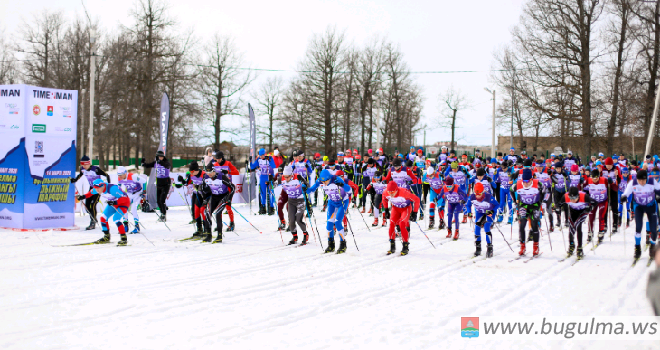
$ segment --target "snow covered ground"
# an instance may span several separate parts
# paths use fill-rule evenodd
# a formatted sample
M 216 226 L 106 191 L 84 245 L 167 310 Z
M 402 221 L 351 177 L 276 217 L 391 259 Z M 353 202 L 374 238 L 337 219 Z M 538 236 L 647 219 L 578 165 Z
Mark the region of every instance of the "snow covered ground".
M 111 245 L 60 247 L 54 245 L 88 242 L 102 237 L 100 231 L 25 233 L 6 231 L 0 233 L 0 349 L 115 349 L 196 349 L 228 347 L 234 349 L 318 349 L 322 348 L 479 349 L 587 349 L 658 348 L 658 343 L 623 341 L 496 341 L 460 338 L 460 316 L 597 316 L 602 315 L 649 316 L 653 314 L 644 293 L 648 274 L 654 267 L 646 268 L 647 255 L 632 269 L 633 227 L 627 229 L 625 252 L 623 234 L 615 235 L 594 252 L 586 248 L 587 258 L 571 267 L 570 261 L 558 262 L 565 254 L 560 231 L 551 234 L 553 251 L 545 234 L 541 242 L 542 257 L 529 262 L 509 261 L 516 256 L 494 229 L 495 257 L 487 260 L 464 260 L 474 251 L 473 234 L 469 224 L 461 225 L 461 239 L 440 245 L 447 231 L 427 232 L 438 248 L 434 250 L 417 226 L 413 223 L 410 256 L 384 256 L 388 248 L 387 227 L 368 231 L 355 208 L 350 210 L 350 220 L 360 252 L 350 236 L 346 255 L 323 254 L 316 237 L 307 247 L 284 247 L 276 226 L 276 216 L 251 216 L 246 206 L 236 207 L 264 233 L 260 234 L 236 214 L 237 234 L 226 232 L 224 243 L 215 245 L 177 241 L 193 233 L 186 207 L 172 208 L 168 214 L 169 232 L 162 223 L 156 223 L 156 214 L 141 214 L 147 235 L 129 235 L 130 248 Z M 516 228 L 510 240 L 511 228 L 505 224 L 501 230 L 516 250 Z M 326 217 L 316 209 L 316 218 L 323 235 Z M 85 227 L 90 219 L 76 215 L 77 225 Z M 116 228 L 112 228 L 113 242 L 118 240 Z M 374 219 L 364 215 L 369 227 Z M 283 232 L 285 243 L 291 237 Z

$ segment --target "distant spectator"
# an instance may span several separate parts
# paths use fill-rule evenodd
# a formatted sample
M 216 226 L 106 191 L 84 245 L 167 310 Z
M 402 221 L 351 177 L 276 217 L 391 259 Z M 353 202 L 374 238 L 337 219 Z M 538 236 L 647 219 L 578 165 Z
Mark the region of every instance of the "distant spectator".
M 278 147 L 275 147 L 273 153 L 273 159 L 277 168 L 278 168 L 283 164 L 285 160 L 284 156 L 280 153 Z
M 213 151 L 212 147 L 207 147 L 205 151 L 205 155 L 203 159 L 204 164 L 204 168 L 205 167 L 210 164 L 213 160 Z

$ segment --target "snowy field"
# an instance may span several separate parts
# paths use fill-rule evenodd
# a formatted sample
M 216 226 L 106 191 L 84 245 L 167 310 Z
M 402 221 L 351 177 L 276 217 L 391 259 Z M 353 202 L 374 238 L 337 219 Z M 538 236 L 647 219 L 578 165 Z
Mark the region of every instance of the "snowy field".
M 350 209 L 350 220 L 360 252 L 350 236 L 346 255 L 323 254 L 316 237 L 305 247 L 284 247 L 276 226 L 277 216 L 251 216 L 246 205 L 236 207 L 264 233 L 260 234 L 236 213 L 236 233 L 225 233 L 224 243 L 212 245 L 196 241 L 178 242 L 193 232 L 187 207 L 172 208 L 168 214 L 169 232 L 154 214 L 141 213 L 149 242 L 141 235 L 128 235 L 130 247 L 110 245 L 52 247 L 57 245 L 88 242 L 101 238 L 101 231 L 25 233 L 5 231 L 0 234 L 0 302 L 1 326 L 0 349 L 217 349 L 223 346 L 230 349 L 367 349 L 371 348 L 424 349 L 651 349 L 660 347 L 658 343 L 623 341 L 490 341 L 460 337 L 460 316 L 597 316 L 602 315 L 649 316 L 653 314 L 645 295 L 647 276 L 654 266 L 647 268 L 648 254 L 632 269 L 633 227 L 628 228 L 625 252 L 623 234 L 615 235 L 594 252 L 586 248 L 586 258 L 571 267 L 572 261 L 557 262 L 566 255 L 560 231 L 544 236 L 541 243 L 542 256 L 527 263 L 517 260 L 497 230 L 493 230 L 495 256 L 491 259 L 464 260 L 474 252 L 474 235 L 469 223 L 461 225 L 461 238 L 455 242 L 444 242 L 445 230 L 427 232 L 438 249 L 434 249 L 413 223 L 409 256 L 384 256 L 389 247 L 386 227 L 368 231 L 356 209 Z M 510 241 L 511 227 L 503 224 L 502 231 L 517 252 L 516 238 Z M 323 236 L 325 216 L 316 209 L 315 215 Z M 87 226 L 89 218 L 76 215 L 77 226 Z M 113 243 L 119 239 L 116 228 L 111 229 Z M 364 215 L 369 227 L 374 219 Z M 283 231 L 284 242 L 292 236 Z

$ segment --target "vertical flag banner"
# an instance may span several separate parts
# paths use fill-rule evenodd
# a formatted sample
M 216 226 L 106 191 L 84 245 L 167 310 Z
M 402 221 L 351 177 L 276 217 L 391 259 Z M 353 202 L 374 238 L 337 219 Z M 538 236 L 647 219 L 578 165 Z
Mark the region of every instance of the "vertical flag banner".
M 0 188 L 0 227 L 34 229 L 45 228 L 69 227 L 74 225 L 74 197 L 75 189 L 69 179 L 75 175 L 76 163 L 76 140 L 78 91 L 45 88 L 23 85 L 0 85 Z
M 159 120 L 160 139 L 158 149 L 167 154 L 167 136 L 169 129 L 170 108 L 168 95 L 163 92 L 158 120 Z M 156 174 L 155 169 L 152 169 L 149 178 L 147 189 L 147 198 L 150 208 L 154 210 L 157 206 Z M 148 157 L 147 162 L 151 161 L 149 159 Z
M 256 121 L 255 117 L 254 112 L 250 104 L 248 103 L 249 118 L 250 128 L 250 150 L 249 154 L 250 158 L 254 161 L 256 153 Z M 256 174 L 252 171 L 249 176 L 249 191 L 244 190 L 243 194 L 246 199 L 245 202 L 251 202 L 256 196 Z M 245 197 L 246 193 L 249 193 L 249 198 Z

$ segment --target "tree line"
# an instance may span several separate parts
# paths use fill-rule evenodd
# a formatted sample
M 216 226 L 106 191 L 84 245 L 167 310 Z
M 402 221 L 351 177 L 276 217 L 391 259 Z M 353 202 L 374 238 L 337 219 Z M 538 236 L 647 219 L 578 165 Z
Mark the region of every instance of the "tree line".
M 258 142 L 272 148 L 279 143 L 305 150 L 322 150 L 326 155 L 347 148 L 374 148 L 379 135 L 384 146 L 402 149 L 411 144 L 414 134 L 420 127 L 422 92 L 411 76 L 400 49 L 384 38 L 375 38 L 362 47 L 350 44 L 345 32 L 330 26 L 325 32 L 312 34 L 307 49 L 298 63 L 296 76 L 288 81 L 277 75 L 267 77 L 259 87 L 256 82 L 258 70 L 253 70 L 233 37 L 219 33 L 202 40 L 191 30 L 183 30 L 169 11 L 167 3 L 157 0 L 137 0 L 130 12 L 130 24 L 104 32 L 99 22 L 84 18 L 69 18 L 61 12 L 46 10 L 35 13 L 14 33 L 0 33 L 0 84 L 24 83 L 38 86 L 79 91 L 77 143 L 77 157 L 91 153 L 88 147 L 90 79 L 95 79 L 94 132 L 94 154 L 98 154 L 100 163 L 107 165 L 111 158 L 125 165 L 129 158 L 151 158 L 157 148 L 159 128 L 158 117 L 162 92 L 169 94 L 171 115 L 168 136 L 168 155 L 192 147 L 212 146 L 216 148 L 230 137 L 247 145 L 247 103 L 252 102 L 258 117 Z M 93 32 L 98 36 L 93 47 L 96 60 L 96 76 L 90 77 L 90 39 Z M 230 127 L 227 118 L 241 121 L 241 127 Z M 378 116 L 388 127 L 378 129 Z
M 506 130 L 513 124 L 514 133 L 520 143 L 514 146 L 522 147 L 523 135 L 538 140 L 539 135 L 558 136 L 563 150 L 572 145 L 584 154 L 629 152 L 633 137 L 647 137 L 653 113 L 660 62 L 660 1 L 616 0 L 529 0 L 525 5 L 519 23 L 511 30 L 512 40 L 494 53 L 492 79 L 497 85 L 503 97 L 497 111 L 500 128 Z M 659 136 L 660 128 L 657 124 L 652 136 Z M 657 142 L 652 149 L 655 154 L 660 150 Z M 637 144 L 637 151 L 645 146 Z

